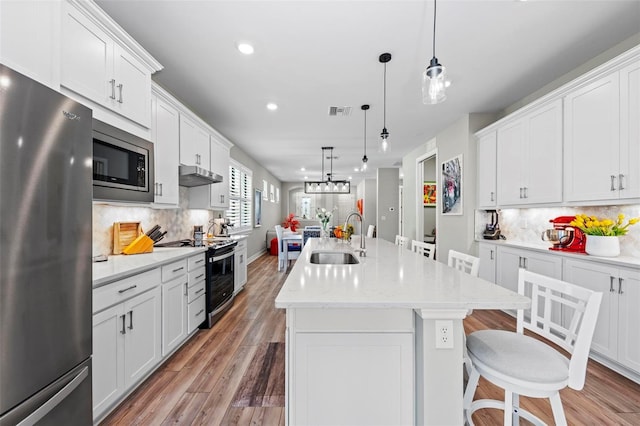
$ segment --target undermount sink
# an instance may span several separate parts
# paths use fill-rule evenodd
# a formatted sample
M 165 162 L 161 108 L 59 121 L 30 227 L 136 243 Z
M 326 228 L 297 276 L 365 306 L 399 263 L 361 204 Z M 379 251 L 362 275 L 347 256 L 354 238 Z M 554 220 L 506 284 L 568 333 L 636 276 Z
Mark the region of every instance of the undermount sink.
M 329 252 L 317 251 L 311 253 L 310 260 L 311 264 L 358 264 L 359 260 L 352 253 L 342 252 Z

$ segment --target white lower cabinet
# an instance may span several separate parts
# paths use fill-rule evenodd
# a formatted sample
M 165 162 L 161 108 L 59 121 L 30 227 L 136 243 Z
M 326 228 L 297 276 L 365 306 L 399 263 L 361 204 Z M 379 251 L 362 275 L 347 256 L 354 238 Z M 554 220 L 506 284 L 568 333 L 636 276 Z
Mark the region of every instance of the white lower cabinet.
M 288 423 L 297 425 L 320 424 L 339 424 L 360 425 L 383 424 L 414 424 L 415 383 L 414 378 L 414 330 L 411 309 L 404 312 L 389 310 L 349 310 L 296 309 L 287 311 L 288 328 L 287 333 L 288 355 Z
M 640 341 L 637 328 L 640 323 L 640 271 L 626 268 L 620 268 L 595 262 L 570 259 L 566 259 L 564 266 L 564 276 L 565 280 L 589 289 L 603 293 L 603 297 L 591 347 L 592 351 L 612 360 L 633 371 L 640 374 Z
M 558 279 L 562 279 L 562 259 L 552 254 L 544 254 L 522 249 L 501 246 L 497 248 L 497 264 L 496 283 L 501 286 L 517 293 L 519 268 L 523 268 L 532 272 Z
M 93 414 L 95 419 L 120 398 L 124 392 L 144 377 L 161 360 L 160 335 L 161 311 L 160 307 L 161 293 L 160 286 L 148 290 L 98 313 L 93 315 Z
M 495 244 L 479 243 L 479 256 L 480 260 L 479 273 L 479 277 L 488 281 L 495 283 L 496 281 L 497 248 Z
M 186 312 L 187 306 L 187 290 L 188 286 L 187 279 L 187 274 L 173 279 L 167 282 L 162 284 L 162 355 L 165 356 L 172 352 L 187 336 Z
M 206 259 L 204 253 L 188 258 L 188 282 L 186 319 L 187 323 L 187 333 L 189 334 L 196 330 L 199 325 L 203 323 L 206 317 L 206 272 L 205 265 Z
M 234 266 L 235 267 L 234 274 L 234 293 L 236 294 L 242 290 L 247 281 L 247 244 L 246 239 L 242 239 L 238 241 L 238 244 L 235 249 Z

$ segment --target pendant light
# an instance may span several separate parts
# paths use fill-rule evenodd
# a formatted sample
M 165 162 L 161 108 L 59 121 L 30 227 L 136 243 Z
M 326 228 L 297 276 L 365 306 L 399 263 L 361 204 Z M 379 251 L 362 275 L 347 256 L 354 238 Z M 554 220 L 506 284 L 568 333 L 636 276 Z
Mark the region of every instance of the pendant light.
M 361 106 L 361 108 L 364 112 L 364 154 L 362 160 L 361 172 L 366 172 L 367 168 L 368 156 L 367 158 L 366 151 L 366 115 L 367 111 L 370 107 L 371 106 L 365 104 Z
M 388 139 L 389 137 L 389 133 L 386 127 L 386 70 L 387 64 L 391 59 L 391 53 L 384 53 L 379 56 L 379 62 L 384 63 L 384 75 L 383 98 L 383 128 L 381 133 L 380 148 L 380 152 L 388 152 L 390 148 Z
M 334 180 L 333 177 L 332 167 L 333 157 L 333 147 L 322 147 L 322 175 L 320 181 L 306 181 L 304 187 L 307 194 L 313 193 L 320 194 L 350 194 L 350 182 L 343 180 Z M 324 167 L 325 151 L 330 151 L 330 155 L 331 165 L 330 172 L 326 174 L 327 178 L 324 180 L 325 173 L 324 172 Z
M 445 91 L 449 84 L 446 80 L 446 68 L 439 63 L 435 53 L 436 21 L 436 0 L 434 0 L 434 8 L 433 43 L 433 56 L 428 67 L 426 69 L 423 74 L 422 89 L 424 104 L 437 104 L 444 101 L 446 99 L 446 95 Z

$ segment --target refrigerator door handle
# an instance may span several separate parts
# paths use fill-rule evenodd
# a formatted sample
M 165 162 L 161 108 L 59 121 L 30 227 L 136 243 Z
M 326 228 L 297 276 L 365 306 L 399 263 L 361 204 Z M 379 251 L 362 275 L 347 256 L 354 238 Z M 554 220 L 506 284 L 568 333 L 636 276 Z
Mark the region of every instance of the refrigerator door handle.
M 71 381 L 36 410 L 27 417 L 17 424 L 17 426 L 30 426 L 34 425 L 57 406 L 87 378 L 88 376 L 89 367 L 84 367 L 76 377 L 74 377 Z

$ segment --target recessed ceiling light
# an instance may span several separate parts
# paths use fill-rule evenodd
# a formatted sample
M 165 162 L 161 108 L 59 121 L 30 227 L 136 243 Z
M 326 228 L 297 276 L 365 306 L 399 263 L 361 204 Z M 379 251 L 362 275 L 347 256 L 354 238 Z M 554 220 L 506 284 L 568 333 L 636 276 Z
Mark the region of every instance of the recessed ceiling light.
M 359 168 L 357 167 L 355 167 L 354 170 L 354 172 L 359 172 Z
M 300 171 L 304 171 L 302 172 L 306 171 L 305 167 L 301 167 Z
M 239 43 L 237 46 L 238 50 L 242 53 L 246 55 L 250 55 L 254 53 L 254 49 L 253 46 L 247 43 Z
M 268 103 L 266 106 L 268 110 L 274 111 L 278 109 L 278 105 L 274 103 Z
M 304 176 L 304 179 L 307 180 L 308 180 L 308 176 Z
M 352 180 L 352 176 L 350 176 L 349 175 L 348 180 Z

